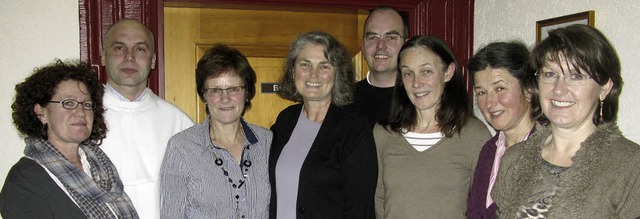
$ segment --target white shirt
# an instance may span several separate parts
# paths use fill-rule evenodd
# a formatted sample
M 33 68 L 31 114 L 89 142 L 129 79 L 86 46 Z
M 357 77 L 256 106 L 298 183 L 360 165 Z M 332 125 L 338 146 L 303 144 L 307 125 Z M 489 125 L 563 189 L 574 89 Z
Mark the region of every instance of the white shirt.
M 159 184 L 159 172 L 169 138 L 175 134 L 193 125 L 192 120 L 178 108 L 158 97 L 146 87 L 147 94 L 138 102 L 125 101 L 120 99 L 112 92 L 105 92 L 103 100 L 107 110 L 104 114 L 108 130 L 107 136 L 103 141 L 101 148 L 109 157 L 116 167 L 124 186 L 125 191 L 130 198 L 140 217 L 144 219 L 154 219 L 159 218 L 160 207 Z
M 405 138 L 416 150 L 421 152 L 426 150 L 440 141 L 444 136 L 441 132 L 431 133 L 421 133 L 411 132 L 407 132 L 403 134 Z

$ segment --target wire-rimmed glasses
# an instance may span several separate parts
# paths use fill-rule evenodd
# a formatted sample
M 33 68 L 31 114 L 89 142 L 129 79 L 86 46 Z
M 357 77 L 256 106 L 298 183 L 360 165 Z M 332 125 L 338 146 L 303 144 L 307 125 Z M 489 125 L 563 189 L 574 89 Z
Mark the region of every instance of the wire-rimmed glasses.
M 535 75 L 538 79 L 538 83 L 549 84 L 554 84 L 560 78 L 566 82 L 570 86 L 580 86 L 584 85 L 587 80 L 591 79 L 590 75 L 583 74 L 576 71 L 571 71 L 566 74 L 562 74 L 555 72 L 551 71 L 545 72 L 536 71 Z
M 397 34 L 387 34 L 383 35 L 377 34 L 368 34 L 364 36 L 364 41 L 367 43 L 377 43 L 382 39 L 383 39 L 385 43 L 399 43 L 404 39 L 401 35 Z
M 223 88 L 205 88 L 204 91 L 207 96 L 211 97 L 215 97 L 217 98 L 221 96 L 224 91 L 226 91 L 228 95 L 233 96 L 240 95 L 243 90 L 245 86 L 231 86 L 233 87 Z

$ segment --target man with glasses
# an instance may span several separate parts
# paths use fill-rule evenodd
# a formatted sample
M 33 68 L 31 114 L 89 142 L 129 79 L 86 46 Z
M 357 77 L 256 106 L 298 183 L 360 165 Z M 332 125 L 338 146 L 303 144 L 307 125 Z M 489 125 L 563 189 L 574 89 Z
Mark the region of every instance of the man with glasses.
M 157 96 L 147 86 L 150 72 L 155 66 L 156 57 L 153 33 L 148 28 L 138 21 L 133 19 L 122 19 L 107 29 L 103 43 L 101 63 L 106 69 L 108 77 L 105 87 L 104 102 L 106 109 L 105 117 L 109 131 L 101 147 L 115 165 L 123 182 L 125 191 L 129 195 L 140 218 L 159 218 L 159 173 L 168 139 L 175 134 L 193 125 L 192 120 L 181 110 Z
M 377 122 L 386 118 L 388 113 L 397 74 L 397 58 L 399 50 L 408 37 L 409 32 L 408 25 L 398 11 L 393 8 L 385 6 L 381 6 L 372 11 L 365 22 L 362 48 L 362 52 L 366 60 L 369 67 L 369 71 L 365 79 L 359 81 L 356 85 L 356 92 L 354 106 L 370 121 L 372 126 Z

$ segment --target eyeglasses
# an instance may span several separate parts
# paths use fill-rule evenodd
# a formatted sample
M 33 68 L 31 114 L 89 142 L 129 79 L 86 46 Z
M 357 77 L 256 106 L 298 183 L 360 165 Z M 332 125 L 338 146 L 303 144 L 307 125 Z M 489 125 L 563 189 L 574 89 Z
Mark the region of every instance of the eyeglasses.
M 80 102 L 76 100 L 70 99 L 64 99 L 66 100 L 56 101 L 49 101 L 49 103 L 60 103 L 64 109 L 71 110 L 72 110 L 76 109 L 80 104 L 84 110 L 92 110 L 96 108 L 96 104 L 93 101 L 89 100 L 84 101 Z
M 384 42 L 387 43 L 400 43 L 402 39 L 405 39 L 403 37 L 398 34 L 387 34 L 380 36 L 382 35 L 376 34 L 368 34 L 364 36 L 364 39 L 366 43 L 377 43 L 382 39 L 384 39 Z
M 580 86 L 584 85 L 587 80 L 591 79 L 591 77 L 587 75 L 576 72 L 569 72 L 568 75 L 564 75 L 554 72 L 547 72 L 541 73 L 537 70 L 535 74 L 538 79 L 539 83 L 550 84 L 552 84 L 556 82 L 560 78 L 561 78 L 570 86 Z
M 204 91 L 207 95 L 207 96 L 214 97 L 218 97 L 222 96 L 223 91 L 226 91 L 228 95 L 233 96 L 241 94 L 244 88 L 244 86 L 232 86 L 234 87 L 224 88 L 226 89 L 218 88 L 205 88 Z

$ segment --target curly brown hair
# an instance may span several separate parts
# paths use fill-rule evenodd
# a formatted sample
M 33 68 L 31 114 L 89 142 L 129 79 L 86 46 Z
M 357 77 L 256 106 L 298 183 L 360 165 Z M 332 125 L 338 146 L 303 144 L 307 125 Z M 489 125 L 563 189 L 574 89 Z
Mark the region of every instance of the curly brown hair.
M 103 114 L 105 110 L 103 106 L 103 100 L 104 88 L 98 78 L 97 74 L 88 63 L 77 61 L 63 61 L 56 59 L 50 64 L 35 69 L 33 74 L 20 83 L 15 86 L 16 93 L 12 107 L 12 113 L 13 123 L 21 135 L 35 138 L 48 139 L 46 127 L 38 118 L 34 110 L 35 105 L 46 106 L 56 92 L 57 86 L 64 81 L 71 80 L 84 83 L 89 91 L 91 99 L 95 104 L 93 124 L 93 128 L 89 137 L 83 143 L 93 143 L 99 146 L 106 136 L 107 128 Z

